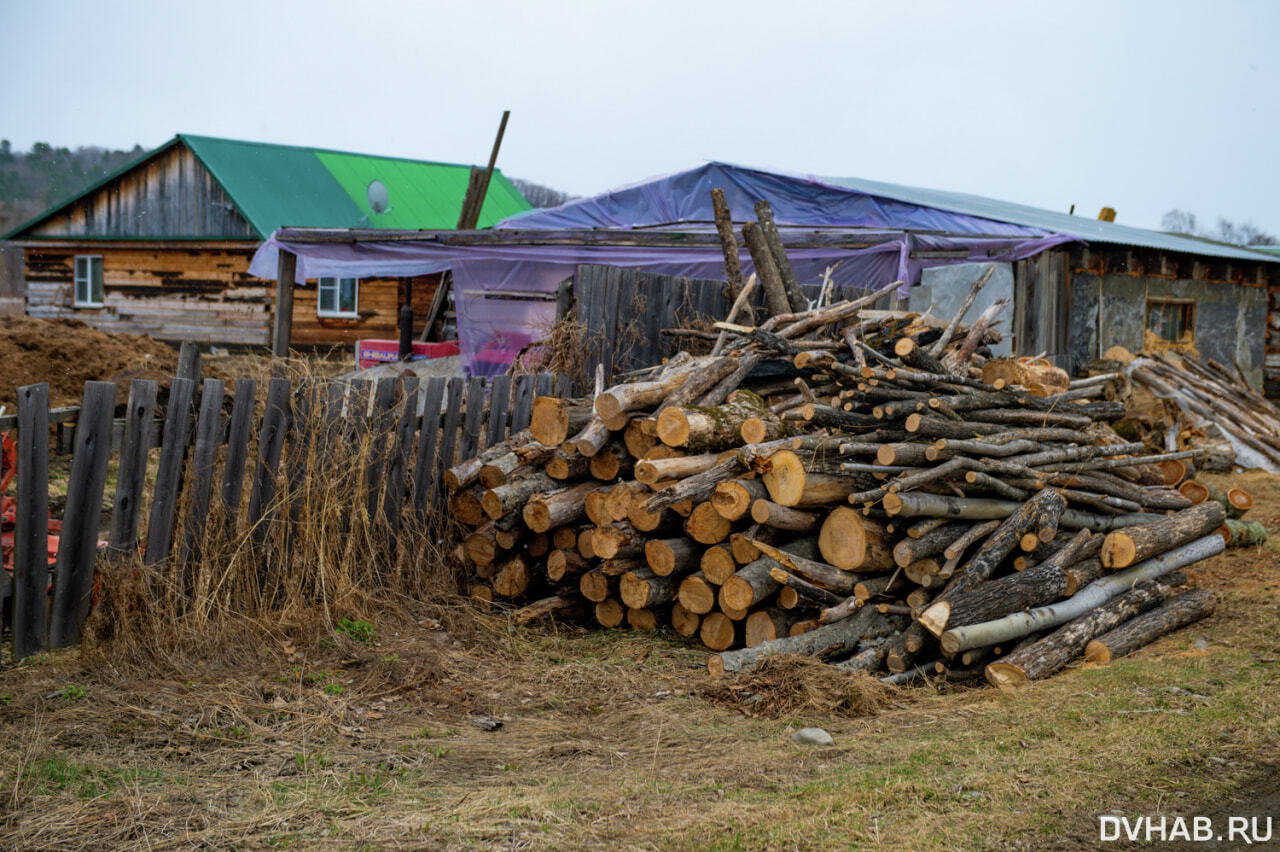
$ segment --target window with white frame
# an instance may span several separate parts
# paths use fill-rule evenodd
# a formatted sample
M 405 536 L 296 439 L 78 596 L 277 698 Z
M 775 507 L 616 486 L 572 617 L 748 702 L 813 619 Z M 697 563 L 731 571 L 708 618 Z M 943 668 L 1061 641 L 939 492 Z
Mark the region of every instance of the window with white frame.
M 358 279 L 342 277 L 323 277 L 318 279 L 318 315 L 322 317 L 358 317 Z
M 77 255 L 74 259 L 74 298 L 73 303 L 75 307 L 97 308 L 103 306 L 103 269 L 101 256 Z

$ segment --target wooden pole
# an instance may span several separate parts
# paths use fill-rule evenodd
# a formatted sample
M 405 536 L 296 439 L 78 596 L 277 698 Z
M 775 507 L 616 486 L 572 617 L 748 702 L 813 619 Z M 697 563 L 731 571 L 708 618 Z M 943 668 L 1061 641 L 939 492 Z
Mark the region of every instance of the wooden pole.
M 291 252 L 281 249 L 278 256 L 278 267 L 274 307 L 275 311 L 272 342 L 272 354 L 277 357 L 286 357 L 291 337 L 293 303 L 293 291 L 296 273 L 297 257 Z
M 477 225 L 491 178 L 493 174 L 510 112 L 506 109 L 503 113 L 487 166 L 483 171 L 473 169 L 462 204 L 456 230 L 474 230 Z M 452 270 L 446 270 L 442 275 L 427 315 L 422 340 L 441 339 L 443 332 L 443 314 L 452 283 Z

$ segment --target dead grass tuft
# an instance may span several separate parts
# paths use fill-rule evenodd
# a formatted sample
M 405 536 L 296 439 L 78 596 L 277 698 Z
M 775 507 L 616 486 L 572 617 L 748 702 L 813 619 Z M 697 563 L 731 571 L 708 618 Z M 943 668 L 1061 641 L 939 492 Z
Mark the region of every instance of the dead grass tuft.
M 758 668 L 727 683 L 709 687 L 705 694 L 713 702 L 739 711 L 750 717 L 778 718 L 803 715 L 857 718 L 874 715 L 891 702 L 901 698 L 900 691 L 863 672 L 845 672 L 815 658 L 793 655 L 777 655 L 766 658 Z

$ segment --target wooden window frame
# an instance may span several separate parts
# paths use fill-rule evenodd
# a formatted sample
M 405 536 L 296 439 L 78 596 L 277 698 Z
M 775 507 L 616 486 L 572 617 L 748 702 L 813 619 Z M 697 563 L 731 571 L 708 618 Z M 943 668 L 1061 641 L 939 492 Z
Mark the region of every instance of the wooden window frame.
M 73 307 L 80 309 L 99 309 L 104 306 L 105 294 L 103 259 L 103 255 L 75 255 L 73 261 Z M 93 273 L 94 261 L 96 261 L 98 272 L 98 299 L 93 301 Z M 82 301 L 80 289 L 82 281 L 86 286 L 89 298 Z M 86 265 L 86 275 L 82 277 L 79 268 L 82 260 Z
M 1160 342 L 1169 346 L 1188 346 L 1193 345 L 1196 334 L 1195 330 L 1198 305 L 1195 299 L 1164 297 L 1148 297 L 1145 302 L 1144 321 L 1144 331 L 1156 335 L 1155 331 L 1151 327 L 1151 316 L 1153 308 L 1159 309 L 1171 306 L 1175 306 L 1184 312 L 1184 328 L 1188 333 L 1186 339 L 1172 339 L 1156 336 Z
M 317 317 L 328 318 L 346 319 L 359 318 L 359 300 L 360 278 L 348 276 L 327 276 L 317 278 Z M 322 307 L 323 295 L 326 289 L 326 282 L 332 282 L 329 286 L 333 291 L 334 305 L 339 304 L 341 283 L 344 280 L 352 280 L 354 288 L 353 307 L 350 311 L 336 310 L 327 310 Z

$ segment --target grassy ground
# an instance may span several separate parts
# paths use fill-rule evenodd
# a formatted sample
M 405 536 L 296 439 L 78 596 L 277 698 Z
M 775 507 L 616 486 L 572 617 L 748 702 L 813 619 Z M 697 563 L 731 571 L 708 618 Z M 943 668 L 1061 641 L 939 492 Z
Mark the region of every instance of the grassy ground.
M 316 635 L 259 640 L 224 656 L 194 654 L 142 671 L 125 660 L 60 652 L 0 672 L 0 765 L 7 774 L 0 796 L 0 844 L 7 848 L 355 848 L 954 849 L 1090 849 L 1098 846 L 1098 814 L 1278 814 L 1275 746 L 1280 740 L 1280 587 L 1275 550 L 1266 546 L 1222 555 L 1193 571 L 1195 581 L 1221 592 L 1216 615 L 1108 667 L 1078 667 L 1012 696 L 987 688 L 882 690 L 869 681 L 833 680 L 825 668 L 715 682 L 703 673 L 704 653 L 663 636 L 513 628 L 500 621 L 472 622 L 460 612 L 439 621 L 407 606 L 372 622 L 372 638 L 354 625 Z M 1280 534 L 1280 480 L 1250 475 L 1233 477 L 1259 499 L 1253 516 Z M 802 748 L 791 743 L 792 730 L 818 724 L 835 736 L 834 748 Z M 477 714 L 502 721 L 496 732 L 475 727 Z

